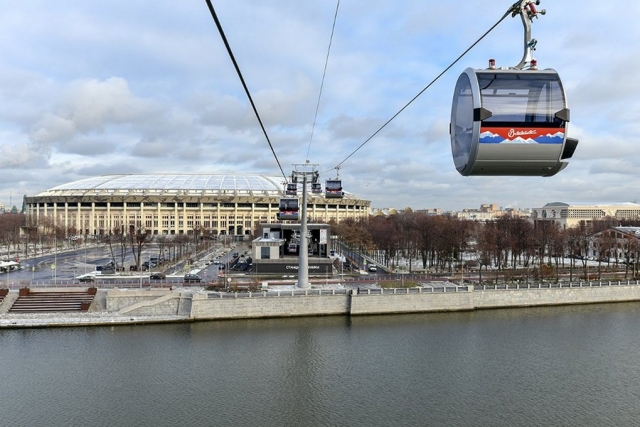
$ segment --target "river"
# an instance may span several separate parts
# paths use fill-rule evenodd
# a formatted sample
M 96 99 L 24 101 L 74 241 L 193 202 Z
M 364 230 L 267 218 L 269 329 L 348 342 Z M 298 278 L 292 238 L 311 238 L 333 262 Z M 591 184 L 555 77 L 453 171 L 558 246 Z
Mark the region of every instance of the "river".
M 136 326 L 7 330 L 0 330 L 0 425 L 13 426 L 495 426 L 640 426 L 640 303 L 627 303 L 415 315 L 305 318 L 209 322 Z

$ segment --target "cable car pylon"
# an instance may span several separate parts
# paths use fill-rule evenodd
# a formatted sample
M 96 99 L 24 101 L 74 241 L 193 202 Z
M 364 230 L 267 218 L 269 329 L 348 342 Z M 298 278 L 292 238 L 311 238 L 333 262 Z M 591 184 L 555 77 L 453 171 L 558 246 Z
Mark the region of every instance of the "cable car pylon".
M 315 164 L 310 164 L 308 160 L 305 164 L 294 164 L 294 170 L 292 173 L 292 182 L 300 182 L 302 179 L 302 196 L 301 221 L 299 255 L 297 288 L 305 289 L 310 288 L 308 266 L 308 252 L 307 229 L 307 184 L 309 181 L 313 184 L 318 183 L 319 175 Z

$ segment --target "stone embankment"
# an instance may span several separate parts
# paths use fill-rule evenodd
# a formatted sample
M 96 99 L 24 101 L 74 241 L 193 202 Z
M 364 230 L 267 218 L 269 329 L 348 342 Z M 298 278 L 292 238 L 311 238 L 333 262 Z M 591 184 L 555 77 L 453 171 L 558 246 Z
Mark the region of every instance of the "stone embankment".
M 0 328 L 23 327 L 109 325 L 237 319 L 306 316 L 400 314 L 543 306 L 640 301 L 640 284 L 636 281 L 620 282 L 602 282 L 559 284 L 476 286 L 457 286 L 450 283 L 439 287 L 429 286 L 413 288 L 385 289 L 376 288 L 360 289 L 347 289 L 339 287 L 328 289 L 321 287 L 303 290 L 297 289 L 293 286 L 276 289 L 271 288 L 256 292 L 228 293 L 189 288 L 136 290 L 117 289 L 99 290 L 87 312 L 79 313 L 55 313 L 15 314 L 7 313 L 12 301 L 14 291 L 10 292 L 0 304 Z

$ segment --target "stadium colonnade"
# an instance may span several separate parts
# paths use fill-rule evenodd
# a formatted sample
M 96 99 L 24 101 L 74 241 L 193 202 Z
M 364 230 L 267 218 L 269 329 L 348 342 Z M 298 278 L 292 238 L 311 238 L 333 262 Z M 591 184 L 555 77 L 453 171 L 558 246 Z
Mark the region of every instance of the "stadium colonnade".
M 280 198 L 284 196 L 283 178 L 261 175 L 239 174 L 128 174 L 92 177 L 57 186 L 33 196 L 24 196 L 28 224 L 41 228 L 47 225 L 65 229 L 68 234 L 103 235 L 118 230 L 125 234 L 143 232 L 155 235 L 195 234 L 224 235 L 242 236 L 251 235 L 260 223 L 277 222 Z M 346 191 L 341 199 L 324 197 L 324 193 L 317 194 L 307 191 L 307 217 L 317 222 L 339 221 L 343 219 L 368 217 L 370 210 L 370 201 L 363 200 Z

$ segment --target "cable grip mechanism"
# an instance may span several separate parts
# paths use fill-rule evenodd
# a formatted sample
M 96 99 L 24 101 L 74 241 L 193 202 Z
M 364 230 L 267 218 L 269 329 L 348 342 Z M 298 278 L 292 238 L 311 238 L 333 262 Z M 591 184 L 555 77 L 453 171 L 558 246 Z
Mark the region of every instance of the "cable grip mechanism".
M 532 53 L 536 48 L 537 40 L 532 38 L 531 33 L 531 25 L 534 18 L 538 18 L 539 15 L 546 15 L 546 9 L 537 10 L 537 6 L 540 4 L 540 0 L 531 1 L 529 0 L 520 0 L 513 4 L 510 8 L 507 13 L 511 13 L 512 17 L 520 15 L 524 30 L 524 52 L 521 60 L 513 69 L 530 69 L 536 67 L 537 65 Z

